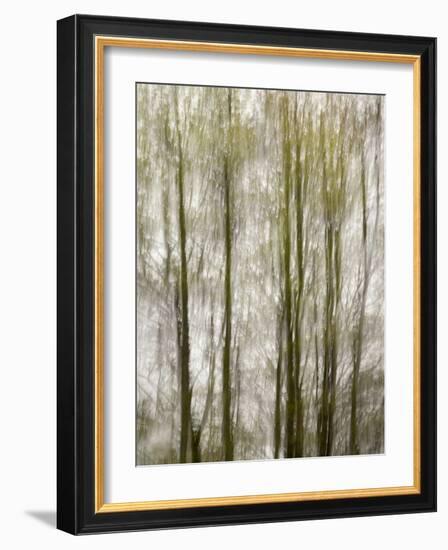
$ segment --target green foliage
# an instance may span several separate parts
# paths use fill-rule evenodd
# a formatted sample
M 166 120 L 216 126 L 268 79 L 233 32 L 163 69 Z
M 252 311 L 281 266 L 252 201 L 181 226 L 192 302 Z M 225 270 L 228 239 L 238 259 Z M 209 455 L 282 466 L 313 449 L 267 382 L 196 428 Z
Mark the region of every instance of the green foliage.
M 376 96 L 139 84 L 137 90 L 137 462 L 141 464 L 292 457 L 383 452 L 384 442 L 383 299 L 383 99 Z

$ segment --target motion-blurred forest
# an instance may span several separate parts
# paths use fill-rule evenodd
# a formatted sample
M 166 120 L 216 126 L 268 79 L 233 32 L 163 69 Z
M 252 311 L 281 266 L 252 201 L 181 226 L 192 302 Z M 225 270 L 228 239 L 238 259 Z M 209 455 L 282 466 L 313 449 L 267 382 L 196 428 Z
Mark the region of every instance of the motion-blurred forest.
M 137 465 L 382 453 L 384 449 L 383 282 L 384 275 L 383 210 L 383 96 L 148 84 L 137 84 L 137 423 Z

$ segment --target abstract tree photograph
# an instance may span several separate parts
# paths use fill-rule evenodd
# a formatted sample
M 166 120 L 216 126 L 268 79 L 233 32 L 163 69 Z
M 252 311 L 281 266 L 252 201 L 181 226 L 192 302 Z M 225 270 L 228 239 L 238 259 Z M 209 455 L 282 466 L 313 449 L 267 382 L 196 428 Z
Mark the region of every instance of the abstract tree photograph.
M 136 464 L 145 465 L 378 454 L 384 452 L 384 101 L 382 95 L 136 83 Z

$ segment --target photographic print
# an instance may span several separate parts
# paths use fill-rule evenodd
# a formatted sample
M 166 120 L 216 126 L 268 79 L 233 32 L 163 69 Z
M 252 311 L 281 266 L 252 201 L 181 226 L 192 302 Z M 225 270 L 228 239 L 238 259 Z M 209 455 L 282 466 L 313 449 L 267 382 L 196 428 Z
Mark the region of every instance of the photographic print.
M 142 465 L 374 454 L 384 453 L 384 96 L 376 95 L 136 83 L 136 372 L 136 463 Z

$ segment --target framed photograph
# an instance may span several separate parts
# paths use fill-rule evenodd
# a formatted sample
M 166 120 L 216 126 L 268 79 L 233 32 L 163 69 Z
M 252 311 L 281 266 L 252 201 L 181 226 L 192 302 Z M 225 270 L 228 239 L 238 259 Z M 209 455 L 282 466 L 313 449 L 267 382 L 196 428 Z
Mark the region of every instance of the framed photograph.
M 58 527 L 72 534 L 433 511 L 436 507 L 436 255 L 435 96 L 436 39 L 432 38 L 75 15 L 58 23 Z

